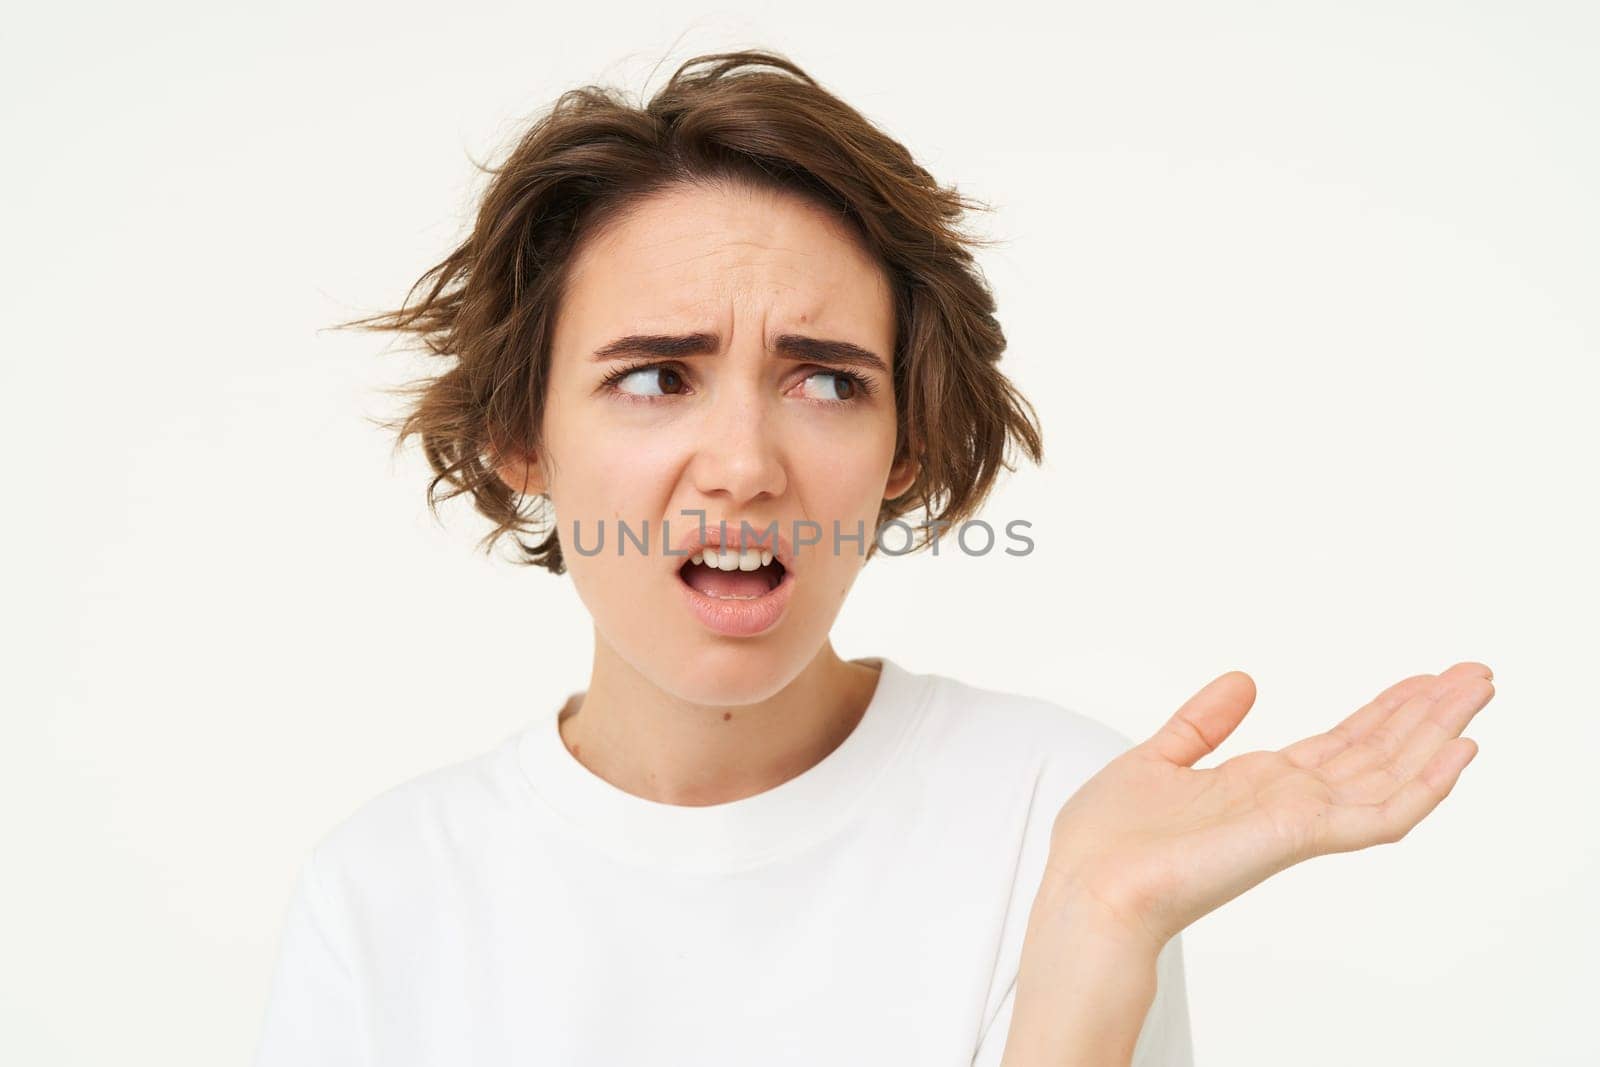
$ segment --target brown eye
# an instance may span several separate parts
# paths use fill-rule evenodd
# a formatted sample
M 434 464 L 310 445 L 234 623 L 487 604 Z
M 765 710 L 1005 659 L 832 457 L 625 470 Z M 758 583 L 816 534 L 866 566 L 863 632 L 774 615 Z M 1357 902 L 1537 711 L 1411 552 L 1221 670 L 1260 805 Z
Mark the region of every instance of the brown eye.
M 807 384 L 817 380 L 833 379 L 833 385 L 820 387 L 810 393 L 814 400 L 843 403 L 855 400 L 860 390 L 860 385 L 853 375 L 841 372 L 820 371 L 806 377 Z
M 683 384 L 682 376 L 672 367 L 663 365 L 638 368 L 621 376 L 615 383 L 620 392 L 636 396 L 672 395 L 682 390 Z M 623 384 L 630 381 L 648 383 L 644 391 L 625 387 Z M 661 391 L 651 392 L 651 387 Z

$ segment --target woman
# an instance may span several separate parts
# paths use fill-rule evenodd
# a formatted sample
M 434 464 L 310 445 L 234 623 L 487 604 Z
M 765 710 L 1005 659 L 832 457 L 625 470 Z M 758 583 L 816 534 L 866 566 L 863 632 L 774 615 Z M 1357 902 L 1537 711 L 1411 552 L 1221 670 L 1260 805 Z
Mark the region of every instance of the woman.
M 321 840 L 302 869 L 283 941 L 257 1066 L 471 1064 L 1190 1064 L 1180 930 L 1276 871 L 1314 855 L 1396 840 L 1443 799 L 1476 748 L 1459 733 L 1492 695 L 1488 668 L 1474 662 L 1403 680 L 1325 735 L 1195 769 L 1233 730 L 1254 700 L 1249 676 L 1229 671 L 1205 687 L 1142 745 L 1066 708 L 872 658 L 842 660 L 827 635 L 856 576 L 903 515 L 956 524 L 975 514 L 1012 446 L 1041 459 L 1034 413 L 995 366 L 1005 342 L 958 221 L 967 202 L 937 184 L 901 147 L 779 55 L 751 51 L 692 59 L 642 108 L 595 87 L 564 94 L 496 171 L 468 240 L 424 276 L 422 300 L 357 325 L 415 333 L 449 366 L 419 386 L 399 438 L 420 434 L 440 482 L 468 494 L 501 534 L 539 529 L 523 560 L 571 577 L 594 623 L 590 685 L 483 755 L 404 783 L 370 802 Z

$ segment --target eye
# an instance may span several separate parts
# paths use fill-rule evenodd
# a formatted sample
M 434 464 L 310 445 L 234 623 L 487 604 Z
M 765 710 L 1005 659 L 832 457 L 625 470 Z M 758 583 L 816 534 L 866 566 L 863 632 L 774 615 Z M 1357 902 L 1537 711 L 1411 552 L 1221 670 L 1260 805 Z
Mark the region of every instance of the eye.
M 629 396 L 651 396 L 672 395 L 682 389 L 684 383 L 682 377 L 673 366 L 665 364 L 657 364 L 620 371 L 606 380 L 606 384 Z M 635 380 L 643 386 L 642 390 L 625 387 L 623 383 Z
M 823 370 L 810 375 L 804 380 L 808 384 L 816 379 L 834 379 L 833 384 L 822 386 L 817 393 L 811 394 L 813 398 L 828 403 L 850 403 L 858 401 L 871 392 L 869 384 L 862 376 L 846 371 L 831 371 Z
M 686 381 L 678 366 L 672 363 L 648 363 L 621 367 L 606 376 L 601 385 L 602 389 L 619 395 L 631 402 L 648 403 L 661 398 L 679 395 L 686 391 Z M 861 403 L 874 393 L 873 383 L 863 375 L 841 370 L 817 370 L 807 375 L 803 383 L 809 386 L 813 379 L 833 379 L 833 384 L 826 384 L 806 393 L 809 399 L 826 406 L 847 406 Z M 624 386 L 629 381 L 635 382 L 635 386 Z

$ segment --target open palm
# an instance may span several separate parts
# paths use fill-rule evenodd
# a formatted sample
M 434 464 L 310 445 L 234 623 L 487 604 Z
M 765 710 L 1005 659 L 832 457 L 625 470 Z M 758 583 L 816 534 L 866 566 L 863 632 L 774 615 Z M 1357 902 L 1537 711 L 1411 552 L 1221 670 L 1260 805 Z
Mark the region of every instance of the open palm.
M 1277 872 L 1313 856 L 1398 841 L 1446 796 L 1477 751 L 1476 742 L 1458 735 L 1495 693 L 1488 666 L 1462 661 L 1438 675 L 1418 674 L 1395 684 L 1333 728 L 1278 750 L 1243 753 L 1205 770 L 1192 766 L 1230 736 L 1254 701 L 1255 685 L 1247 674 L 1235 670 L 1218 677 L 1186 702 L 1154 736 L 1120 756 L 1083 785 L 1059 811 L 1053 829 L 1045 884 L 1078 892 L 1072 899 L 1093 901 L 1134 936 L 1148 936 L 1159 947 L 1189 924 Z

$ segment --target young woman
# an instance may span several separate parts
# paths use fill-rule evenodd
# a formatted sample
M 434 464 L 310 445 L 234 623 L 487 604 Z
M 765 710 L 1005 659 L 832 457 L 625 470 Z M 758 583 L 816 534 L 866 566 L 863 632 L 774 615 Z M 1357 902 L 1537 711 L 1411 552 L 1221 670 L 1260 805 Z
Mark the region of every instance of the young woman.
M 1403 680 L 1324 735 L 1195 769 L 1238 725 L 1255 696 L 1249 676 L 1231 671 L 1208 684 L 1141 745 L 1069 709 L 874 658 L 841 659 L 828 633 L 862 565 L 922 519 L 957 524 L 976 512 L 1013 445 L 1037 462 L 1042 447 L 1031 409 L 995 366 L 1005 342 L 959 221 L 967 202 L 941 186 L 899 145 L 780 56 L 751 51 L 693 59 L 639 108 L 597 87 L 565 93 L 495 171 L 469 238 L 421 279 L 422 299 L 357 325 L 416 334 L 447 366 L 418 387 L 399 436 L 420 435 L 440 482 L 470 496 L 501 534 L 537 530 L 523 560 L 571 576 L 594 625 L 589 685 L 483 755 L 396 786 L 343 821 L 315 846 L 300 873 L 278 961 L 257 1067 L 667 1064 L 1184 1065 L 1192 1062 L 1179 932 L 1191 922 L 1274 873 L 1311 856 L 1398 840 L 1445 796 L 1477 749 L 1459 734 L 1492 695 L 1489 668 L 1470 662 Z

